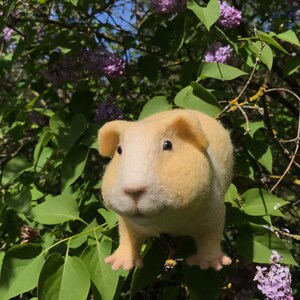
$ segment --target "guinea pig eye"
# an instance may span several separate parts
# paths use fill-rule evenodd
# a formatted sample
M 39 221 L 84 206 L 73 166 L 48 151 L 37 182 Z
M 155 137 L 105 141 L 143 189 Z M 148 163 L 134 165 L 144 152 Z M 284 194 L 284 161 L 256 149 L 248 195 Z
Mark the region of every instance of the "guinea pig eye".
M 122 151 L 122 147 L 120 146 L 118 146 L 117 151 L 118 154 L 121 155 L 123 150 Z
M 163 150 L 168 151 L 172 150 L 173 145 L 172 145 L 171 141 L 167 140 L 163 142 Z

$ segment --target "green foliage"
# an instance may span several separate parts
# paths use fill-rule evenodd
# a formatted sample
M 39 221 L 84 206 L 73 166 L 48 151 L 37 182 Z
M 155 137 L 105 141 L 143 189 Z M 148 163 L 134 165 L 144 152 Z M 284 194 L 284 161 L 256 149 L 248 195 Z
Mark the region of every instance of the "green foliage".
M 300 258 L 299 235 L 299 154 L 295 153 L 299 134 L 299 98 L 296 94 L 299 86 L 299 20 L 291 16 L 296 10 L 293 2 L 257 0 L 255 6 L 249 2 L 238 1 L 243 15 L 243 22 L 237 28 L 223 28 L 219 22 L 220 6 L 218 0 L 202 1 L 189 0 L 185 9 L 176 13 L 156 13 L 149 4 L 139 1 L 84 1 L 22 1 L 8 0 L 1 3 L 0 29 L 2 33 L 0 41 L 0 182 L 0 299 L 96 299 L 231 299 L 246 298 L 240 293 L 246 289 L 249 300 L 261 297 L 256 289 L 252 287 L 256 264 L 267 264 L 273 249 L 283 256 L 282 263 L 291 266 L 295 300 L 299 295 L 300 288 L 298 263 Z M 174 250 L 162 239 L 150 238 L 142 248 L 143 268 L 130 271 L 114 271 L 104 261 L 118 246 L 117 215 L 104 207 L 101 197 L 101 178 L 107 162 L 98 155 L 97 131 L 106 121 L 122 118 L 136 120 L 174 108 L 184 108 L 197 110 L 219 119 L 230 131 L 234 146 L 235 163 L 234 178 L 225 198 L 226 209 L 226 223 L 223 249 L 233 260 L 233 264 L 218 272 L 188 266 L 184 259 L 196 250 L 193 241 L 186 237 L 176 237 Z M 233 47 L 232 57 L 226 63 L 208 62 L 203 58 L 215 41 Z M 126 67 L 119 76 L 110 76 L 102 70 L 103 62 L 98 56 L 105 51 L 109 51 L 124 61 Z M 176 259 L 174 269 L 168 272 L 163 268 L 166 258 Z M 270 31 L 265 25 L 270 22 Z M 272 16 L 276 12 L 282 17 Z

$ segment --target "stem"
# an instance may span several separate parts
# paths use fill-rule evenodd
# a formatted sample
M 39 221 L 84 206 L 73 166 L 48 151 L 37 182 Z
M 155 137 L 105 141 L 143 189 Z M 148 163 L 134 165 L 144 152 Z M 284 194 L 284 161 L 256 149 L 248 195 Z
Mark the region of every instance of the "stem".
M 70 237 L 65 238 L 57 242 L 45 249 L 42 253 L 44 254 L 46 253 L 53 248 L 62 243 L 67 242 L 68 242 L 68 246 L 67 251 L 69 248 L 69 244 L 71 240 L 77 237 L 94 232 L 95 234 L 95 231 L 107 225 L 107 223 L 104 223 L 98 226 L 83 232 L 81 232 L 77 234 Z M 95 237 L 97 238 L 96 234 Z

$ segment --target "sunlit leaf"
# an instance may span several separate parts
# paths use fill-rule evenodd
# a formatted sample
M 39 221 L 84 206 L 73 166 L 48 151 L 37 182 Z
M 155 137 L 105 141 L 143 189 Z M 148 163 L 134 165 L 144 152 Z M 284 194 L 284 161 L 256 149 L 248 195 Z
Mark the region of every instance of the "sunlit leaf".
M 251 189 L 245 192 L 241 197 L 243 201 L 243 209 L 246 214 L 254 216 L 272 215 L 277 216 L 284 216 L 279 209 L 283 206 L 289 203 L 289 202 L 283 200 L 266 191 L 267 190 L 260 189 L 254 188 L 256 189 Z
M 66 256 L 65 261 L 59 254 L 55 253 L 48 257 L 44 265 L 39 278 L 38 289 L 38 299 L 43 300 L 86 300 L 87 298 L 90 286 L 90 279 L 89 274 L 83 262 L 77 257 Z
M 234 184 L 231 184 L 228 189 L 225 195 L 225 201 L 231 203 L 235 203 L 235 199 L 237 198 L 238 194 L 237 189 Z
M 276 35 L 276 37 L 282 40 L 298 46 L 300 47 L 300 44 L 298 39 L 297 36 L 294 31 L 290 30 L 288 30 L 284 32 Z
M 276 250 L 283 258 L 281 262 L 286 264 L 297 265 L 297 263 L 292 256 L 290 252 L 286 247 L 283 241 L 274 234 L 274 233 L 262 226 L 251 224 L 239 228 L 239 233 L 238 237 L 236 241 L 237 248 L 241 255 L 248 260 L 258 263 L 268 263 L 273 250 Z
M 34 220 L 40 223 L 45 224 L 59 224 L 68 221 L 72 220 L 79 219 L 79 212 L 77 202 L 70 195 L 62 194 L 55 197 L 49 198 L 42 203 L 34 207 L 31 212 Z
M 198 83 L 192 82 L 192 86 L 188 86 L 184 88 L 175 96 L 174 103 L 178 106 L 184 108 L 197 110 L 205 113 L 211 116 L 215 116 L 221 112 L 221 107 L 214 96 L 202 86 Z
M 207 5 L 207 7 L 201 7 L 197 2 L 193 0 L 189 0 L 187 4 L 187 8 L 193 11 L 195 14 L 209 31 L 211 29 L 210 28 L 218 19 L 220 15 L 220 9 L 219 2 L 216 0 L 210 0 Z
M 261 39 L 268 44 L 273 46 L 285 53 L 288 54 L 290 54 L 275 40 L 274 40 L 271 33 L 266 33 L 262 31 L 258 31 L 259 34 Z
M 168 103 L 167 98 L 163 96 L 156 96 L 147 102 L 143 108 L 142 112 L 140 114 L 139 119 L 143 119 L 153 114 L 158 112 L 170 110 L 172 107 L 172 105 Z
M 0 288 L 0 300 L 6 300 L 12 298 L 28 291 L 36 287 L 38 282 L 38 277 L 43 265 L 44 259 L 41 246 L 33 244 L 24 244 L 15 246 L 9 249 L 5 255 L 1 271 Z
M 88 270 L 95 289 L 95 293 L 101 295 L 101 300 L 109 300 L 114 299 L 114 297 L 118 298 L 117 294 L 121 292 L 117 288 L 118 284 L 122 283 L 128 272 L 122 271 L 113 271 L 110 265 L 105 264 L 104 259 L 111 253 L 112 243 L 111 241 L 107 239 L 100 240 L 102 241 L 96 240 L 96 245 L 91 245 L 86 248 L 82 253 L 81 258 Z
M 212 78 L 220 80 L 232 80 L 238 77 L 242 76 L 247 75 L 247 73 L 237 68 L 230 66 L 226 64 L 215 63 L 211 62 L 206 62 L 208 63 L 203 63 L 200 68 L 200 73 L 199 80 L 202 80 L 206 78 Z

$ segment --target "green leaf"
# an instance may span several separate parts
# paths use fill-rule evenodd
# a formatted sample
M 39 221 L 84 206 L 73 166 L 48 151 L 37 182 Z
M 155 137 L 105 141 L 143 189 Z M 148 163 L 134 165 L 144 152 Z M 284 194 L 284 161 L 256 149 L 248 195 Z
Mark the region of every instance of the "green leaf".
M 300 47 L 300 44 L 298 39 L 297 36 L 294 31 L 290 30 L 288 30 L 284 32 L 276 35 L 276 37 L 282 40 L 298 46 Z
M 167 98 L 163 96 L 156 96 L 147 102 L 143 108 L 142 112 L 140 114 L 139 119 L 143 119 L 155 113 L 164 111 L 171 110 L 172 109 L 172 105 L 168 103 Z
M 59 224 L 68 221 L 72 220 L 79 219 L 79 212 L 77 203 L 70 195 L 62 194 L 55 197 L 48 198 L 42 203 L 33 208 L 31 212 L 34 220 L 40 223 L 50 225 L 55 224 Z
M 143 255 L 143 267 L 135 269 L 132 279 L 131 284 L 130 294 L 132 298 L 137 292 L 143 288 L 148 284 L 156 280 L 157 277 L 163 270 L 164 263 L 167 258 L 164 252 L 161 241 L 156 239 L 153 243 L 149 243 L 146 248 Z
M 53 132 L 57 135 L 58 141 L 60 145 L 63 149 L 66 154 L 69 150 L 70 150 L 87 128 L 87 123 L 86 119 L 83 115 L 79 114 L 73 116 L 71 121 L 70 122 L 66 122 L 57 114 L 55 114 L 50 120 L 50 127 Z
M 247 225 L 239 228 L 239 235 L 236 241 L 236 245 L 238 250 L 243 257 L 250 261 L 258 263 L 268 263 L 273 250 L 276 250 L 284 258 L 280 261 L 285 264 L 289 264 L 297 266 L 297 263 L 292 256 L 290 252 L 286 247 L 283 241 L 279 238 L 272 232 L 263 226 L 251 224 Z
M 262 121 L 255 121 L 257 122 L 252 122 L 248 124 L 248 126 L 250 130 L 248 133 L 253 139 L 254 135 L 258 129 L 264 128 L 264 122 Z M 246 123 L 244 123 L 240 126 L 246 130 L 247 126 Z
M 197 16 L 207 29 L 209 31 L 211 26 L 217 21 L 220 15 L 220 9 L 219 2 L 216 0 L 210 0 L 207 5 L 207 7 L 201 7 L 197 2 L 193 0 L 189 0 L 187 4 L 187 8 L 193 11 L 195 14 Z
M 9 192 L 5 193 L 4 199 L 7 206 L 13 209 L 18 212 L 25 213 L 26 213 L 31 210 L 31 193 L 28 187 L 24 187 L 21 191 L 20 193 L 12 195 Z
M 4 167 L 4 169 L 2 175 L 2 180 L 1 182 L 2 186 L 6 186 L 11 183 L 22 174 L 26 171 L 30 170 L 32 166 L 32 164 L 27 161 L 25 157 L 21 156 L 11 159 Z
M 81 139 L 81 144 L 82 144 L 90 148 L 94 149 L 98 151 L 98 147 L 97 134 L 99 129 L 99 125 L 97 124 L 90 124 L 89 128 L 86 131 L 82 136 Z
M 259 34 L 261 39 L 268 44 L 273 46 L 280 50 L 281 51 L 287 54 L 289 54 L 277 41 L 272 38 L 272 33 L 268 33 L 268 34 L 261 31 L 258 31 Z
M 101 242 L 96 238 L 96 244 L 88 246 L 82 253 L 81 258 L 84 263 L 89 271 L 90 277 L 94 285 L 94 287 L 101 297 L 102 300 L 107 300 L 118 299 L 118 295 L 121 291 L 117 289 L 118 285 L 124 280 L 128 273 L 122 270 L 116 271 L 111 270 L 111 266 L 104 263 L 104 259 L 111 253 L 112 245 L 112 241 L 107 239 L 102 239 Z
M 238 196 L 238 192 L 236 186 L 234 184 L 230 184 L 230 185 L 225 195 L 225 202 L 233 203 L 235 206 L 235 201 Z
M 300 66 L 300 57 L 296 57 L 298 56 L 291 58 L 284 64 L 284 68 L 283 73 L 284 71 L 284 77 L 285 77 L 289 76 L 293 74 L 298 70 L 299 70 Z
M 143 56 L 139 58 L 138 63 L 138 67 L 142 75 L 146 76 L 150 81 L 156 81 L 157 79 L 160 68 L 160 64 L 158 58 L 155 56 L 150 55 L 146 56 Z
M 49 127 L 48 127 L 43 128 L 43 129 L 38 142 L 35 148 L 34 153 L 34 165 L 36 166 L 37 163 L 42 152 L 44 147 L 46 147 L 46 146 L 53 136 L 53 134 L 50 129 Z
M 82 174 L 85 167 L 89 151 L 90 150 L 86 147 L 82 145 L 78 145 L 71 149 L 63 160 L 61 170 L 61 177 L 63 189 L 64 190 L 77 180 L 81 175 Z
M 270 215 L 279 216 L 283 217 L 283 215 L 279 209 L 283 206 L 290 203 L 282 199 L 278 198 L 265 190 L 256 188 L 248 190 L 241 197 L 244 203 L 243 207 L 244 212 L 249 215 L 256 216 Z
M 117 217 L 116 213 L 112 211 L 108 211 L 107 209 L 101 208 L 98 211 L 105 220 L 107 224 L 108 228 L 111 228 L 115 226 L 117 222 Z
M 85 243 L 89 236 L 93 238 L 94 240 L 95 238 L 100 239 L 102 235 L 101 229 L 102 230 L 103 230 L 98 224 L 96 219 L 95 219 L 90 223 L 80 232 L 75 237 L 70 240 L 70 245 L 69 243 L 70 248 L 76 248 L 80 247 L 83 243 Z
M 226 64 L 222 64 L 210 62 L 206 63 L 203 63 L 200 68 L 200 75 L 199 80 L 202 80 L 206 78 L 212 78 L 220 80 L 232 80 L 238 77 L 245 75 L 247 75 L 247 73 L 237 68 L 230 66 Z
M 66 2 L 68 2 L 75 6 L 79 5 L 78 4 L 79 0 L 66 0 Z
M 198 83 L 192 82 L 192 86 L 188 86 L 184 88 L 175 96 L 174 103 L 178 106 L 184 108 L 197 110 L 205 113 L 213 117 L 217 115 L 217 114 L 221 112 L 221 108 L 215 97 L 202 86 Z
M 86 300 L 90 289 L 90 279 L 89 274 L 83 262 L 78 257 L 74 256 L 75 257 L 66 256 L 65 261 L 63 259 L 59 254 L 55 253 L 49 256 L 46 261 L 41 272 L 38 284 L 38 299 L 43 300 Z
M 41 171 L 50 158 L 53 152 L 53 149 L 49 147 L 45 147 L 42 151 L 37 162 L 35 168 L 36 166 L 36 171 L 39 172 Z
M 238 173 L 243 176 L 247 177 L 254 181 L 255 181 L 255 176 L 254 167 L 252 162 L 248 155 L 245 153 L 239 153 L 235 159 L 235 164 L 237 169 L 237 173 Z
M 220 288 L 220 273 L 212 269 L 206 270 L 202 270 L 197 266 L 193 266 L 191 267 L 183 263 L 182 268 L 184 280 L 188 288 L 191 300 L 217 299 L 217 295 L 219 294 Z
M 183 45 L 185 40 L 185 15 L 183 14 L 178 14 L 172 21 L 167 24 L 168 28 L 170 32 L 169 39 L 170 47 L 170 51 L 171 53 L 175 53 L 179 51 Z
M 268 68 L 270 70 L 272 69 L 273 61 L 273 53 L 271 48 L 266 44 L 265 44 L 260 57 L 261 60 Z M 251 42 L 250 46 L 251 50 L 256 54 L 254 55 L 258 55 L 259 52 L 261 47 L 261 42 L 259 41 L 255 42 Z
M 70 105 L 70 109 L 73 115 L 74 114 L 83 114 L 86 118 L 90 117 L 91 114 L 93 109 L 94 101 L 94 95 L 89 91 L 77 91 L 72 95 L 72 99 L 69 105 Z
M 253 138 L 249 136 L 246 136 L 246 140 L 245 142 L 247 149 L 248 153 L 257 161 L 263 166 L 265 167 L 268 172 L 272 173 L 273 158 L 272 155 L 271 149 L 266 142 L 260 132 L 256 132 L 253 136 Z
M 41 254 L 42 249 L 39 245 L 31 244 L 24 244 L 22 245 L 18 245 L 13 247 L 8 250 L 4 258 L 2 267 L 1 271 L 0 288 L 0 299 L 3 300 L 9 299 L 15 297 L 32 289 L 36 287 L 38 282 L 38 277 L 44 261 L 44 257 L 42 253 Z

